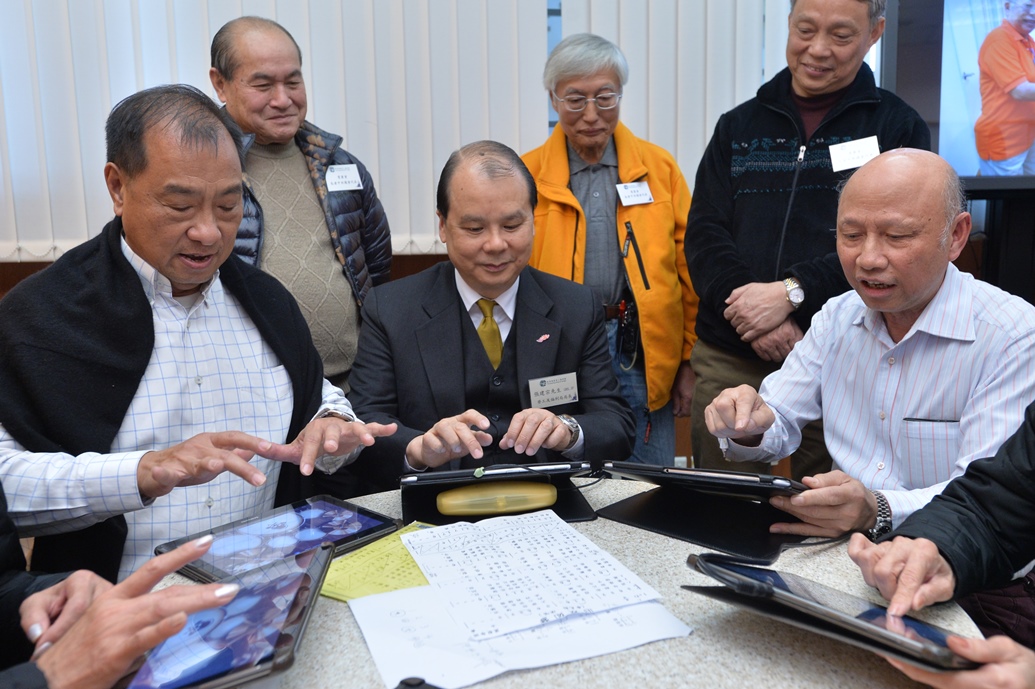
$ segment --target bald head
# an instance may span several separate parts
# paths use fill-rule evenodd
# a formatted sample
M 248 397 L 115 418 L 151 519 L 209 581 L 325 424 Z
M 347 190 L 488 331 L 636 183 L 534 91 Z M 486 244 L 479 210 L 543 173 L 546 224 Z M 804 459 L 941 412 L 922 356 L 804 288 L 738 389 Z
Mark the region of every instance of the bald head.
M 228 22 L 219 29 L 213 38 L 210 50 L 211 68 L 215 70 L 225 79 L 229 80 L 234 78 L 235 73 L 240 65 L 240 61 L 235 43 L 242 35 L 252 32 L 265 33 L 270 32 L 281 35 L 291 42 L 297 55 L 299 67 L 302 62 L 301 50 L 291 34 L 282 26 L 276 22 L 265 18 L 254 16 L 244 16 Z
M 837 250 L 846 278 L 868 307 L 881 313 L 890 336 L 896 342 L 906 335 L 941 287 L 949 262 L 957 258 L 970 234 L 970 214 L 964 211 L 959 179 L 949 164 L 934 153 L 910 149 L 898 149 L 878 156 L 857 170 L 843 187 L 839 202 L 837 221 Z

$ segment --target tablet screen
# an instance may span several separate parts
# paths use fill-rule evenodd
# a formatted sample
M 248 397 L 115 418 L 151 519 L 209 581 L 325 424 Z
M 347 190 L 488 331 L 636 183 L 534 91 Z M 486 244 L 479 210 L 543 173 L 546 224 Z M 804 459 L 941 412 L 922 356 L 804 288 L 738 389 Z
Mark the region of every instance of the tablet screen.
M 926 641 L 944 648 L 950 632 L 910 617 L 892 617 L 893 623 L 889 625 L 886 608 L 857 597 L 792 574 L 732 564 L 723 563 L 721 567 L 758 581 L 768 582 L 776 589 L 799 599 L 867 623 L 879 629 L 913 641 Z M 817 608 L 809 608 L 815 612 Z
M 129 684 L 127 689 L 173 689 L 190 686 L 224 677 L 228 686 L 252 678 L 238 673 L 251 671 L 261 664 L 269 664 L 267 670 L 254 676 L 267 674 L 277 656 L 292 653 L 304 626 L 311 604 L 317 599 L 315 587 L 319 586 L 332 556 L 330 548 L 314 550 L 249 571 L 233 579 L 242 586 L 235 598 L 225 605 L 191 614 L 182 630 L 159 645 L 151 652 Z
M 371 530 L 385 525 L 385 520 L 349 506 L 338 505 L 324 500 L 315 500 L 308 503 L 294 505 L 292 510 L 278 511 L 268 516 L 216 533 L 210 550 L 199 562 L 231 576 L 309 550 L 324 542 L 337 542 L 357 537 Z

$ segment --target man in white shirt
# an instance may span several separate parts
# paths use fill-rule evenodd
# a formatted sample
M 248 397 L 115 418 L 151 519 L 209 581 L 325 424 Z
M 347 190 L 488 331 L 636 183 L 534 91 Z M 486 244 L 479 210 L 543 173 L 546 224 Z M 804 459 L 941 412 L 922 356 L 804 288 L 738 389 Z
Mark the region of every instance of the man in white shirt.
M 37 536 L 32 568 L 53 572 L 86 567 L 114 580 L 137 569 L 160 543 L 261 512 L 302 495 L 315 466 L 329 472 L 354 459 L 358 450 L 395 427 L 357 422 L 342 391 L 323 380 L 321 364 L 297 305 L 280 283 L 231 256 L 242 207 L 241 131 L 209 98 L 192 87 L 166 85 L 133 95 L 114 108 L 106 126 L 108 158 L 104 173 L 117 217 L 95 238 L 65 254 L 53 266 L 17 286 L 0 304 L 0 478 L 8 495 L 10 513 L 21 534 Z
M 776 461 L 794 451 L 805 423 L 822 417 L 826 442 L 836 470 L 803 479 L 811 490 L 791 498 L 773 498 L 773 504 L 805 522 L 774 524 L 772 532 L 812 535 L 837 535 L 850 531 L 867 531 L 872 538 L 885 534 L 938 493 L 974 459 L 991 456 L 1020 424 L 1026 407 L 1035 396 L 1035 308 L 1021 300 L 958 271 L 952 264 L 969 238 L 971 222 L 956 173 L 938 155 L 910 148 L 884 153 L 860 168 L 847 182 L 840 197 L 837 220 L 837 249 L 843 270 L 854 291 L 828 301 L 814 319 L 808 334 L 792 351 L 781 370 L 767 377 L 758 392 L 748 385 L 724 390 L 705 411 L 708 428 L 726 447 L 726 459 Z

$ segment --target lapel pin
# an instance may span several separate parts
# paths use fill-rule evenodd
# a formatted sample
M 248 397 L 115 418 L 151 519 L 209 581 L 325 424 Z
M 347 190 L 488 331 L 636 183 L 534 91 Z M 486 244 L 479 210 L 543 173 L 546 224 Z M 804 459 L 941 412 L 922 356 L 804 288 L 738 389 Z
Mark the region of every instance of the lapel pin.
M 550 334 L 543 334 L 535 341 L 538 343 L 542 343 L 550 338 Z

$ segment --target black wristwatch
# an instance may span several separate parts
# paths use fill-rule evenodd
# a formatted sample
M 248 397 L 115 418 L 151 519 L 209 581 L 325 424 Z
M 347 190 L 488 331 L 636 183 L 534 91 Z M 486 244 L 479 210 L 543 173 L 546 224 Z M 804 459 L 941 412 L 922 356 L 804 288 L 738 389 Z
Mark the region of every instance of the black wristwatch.
M 892 515 L 889 503 L 884 495 L 878 491 L 872 491 L 877 503 L 877 516 L 875 525 L 866 533 L 871 541 L 875 541 L 892 530 Z

